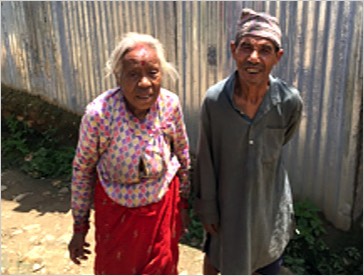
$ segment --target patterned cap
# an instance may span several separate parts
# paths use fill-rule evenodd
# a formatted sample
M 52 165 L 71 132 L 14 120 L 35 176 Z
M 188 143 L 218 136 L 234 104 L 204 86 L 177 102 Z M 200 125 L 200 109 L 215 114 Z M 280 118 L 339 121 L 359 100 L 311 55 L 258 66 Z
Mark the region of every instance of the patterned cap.
M 281 30 L 277 18 L 270 15 L 266 13 L 258 13 L 253 10 L 246 8 L 242 10 L 240 18 L 238 22 L 239 33 L 240 32 L 242 36 L 248 35 L 252 35 L 257 36 L 271 40 L 276 46 L 281 47 L 281 35 L 282 37 Z

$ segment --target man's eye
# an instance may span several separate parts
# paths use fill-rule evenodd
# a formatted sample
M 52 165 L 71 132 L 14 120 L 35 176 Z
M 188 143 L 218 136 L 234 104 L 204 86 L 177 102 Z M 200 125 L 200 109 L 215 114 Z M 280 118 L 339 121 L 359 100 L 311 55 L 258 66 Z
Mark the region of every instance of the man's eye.
M 269 47 L 263 47 L 261 50 L 262 53 L 264 54 L 268 54 L 272 53 L 272 49 Z
M 246 45 L 241 45 L 241 47 L 240 48 L 244 51 L 252 51 L 253 47 L 250 45 L 248 45 L 244 44 Z

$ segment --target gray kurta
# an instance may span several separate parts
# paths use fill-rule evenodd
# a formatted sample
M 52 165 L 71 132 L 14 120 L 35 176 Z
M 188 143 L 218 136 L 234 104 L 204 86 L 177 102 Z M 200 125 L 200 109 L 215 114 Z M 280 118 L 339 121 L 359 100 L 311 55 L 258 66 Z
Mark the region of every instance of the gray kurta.
M 299 125 L 302 109 L 302 101 L 297 90 L 286 85 L 283 81 L 270 76 L 270 86 L 254 119 L 250 121 L 234 107 L 232 101 L 236 72 L 228 78 L 209 88 L 201 109 L 201 119 L 199 139 L 197 150 L 197 160 L 193 188 L 196 195 L 195 206 L 196 211 L 203 223 L 215 223 L 219 225 L 218 235 L 212 236 L 208 252 L 209 257 L 213 265 L 220 270 L 222 274 L 250 274 L 256 270 L 274 261 L 280 257 L 292 234 L 293 207 L 290 186 L 286 172 L 283 167 L 281 155 L 283 145 L 288 142 Z

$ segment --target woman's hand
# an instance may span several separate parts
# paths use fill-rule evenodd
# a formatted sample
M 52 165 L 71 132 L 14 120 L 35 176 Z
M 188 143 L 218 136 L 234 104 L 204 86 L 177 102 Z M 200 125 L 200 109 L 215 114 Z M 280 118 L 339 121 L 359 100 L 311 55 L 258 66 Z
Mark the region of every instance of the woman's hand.
M 70 258 L 75 264 L 79 265 L 81 264 L 80 260 L 87 260 L 88 258 L 87 254 L 91 254 L 91 251 L 86 248 L 90 246 L 90 244 L 85 241 L 85 234 L 83 233 L 74 233 L 70 242 L 68 246 L 69 254 L 70 254 Z

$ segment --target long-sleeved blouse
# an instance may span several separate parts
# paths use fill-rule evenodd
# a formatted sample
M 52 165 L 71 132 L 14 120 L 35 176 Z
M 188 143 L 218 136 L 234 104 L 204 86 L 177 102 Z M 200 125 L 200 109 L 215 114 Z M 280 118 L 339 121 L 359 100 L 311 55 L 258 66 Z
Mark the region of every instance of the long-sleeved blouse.
M 93 191 L 97 177 L 110 198 L 117 203 L 130 208 L 143 206 L 160 201 L 168 190 L 169 184 L 173 178 L 177 174 L 180 180 L 181 197 L 188 198 L 190 187 L 188 174 L 190 163 L 188 139 L 181 106 L 177 95 L 167 90 L 162 88 L 158 99 L 150 109 L 145 119 L 141 120 L 136 117 L 127 109 L 121 88 L 115 88 L 102 93 L 88 105 L 81 121 L 79 139 L 73 164 L 72 187 L 71 206 L 75 224 L 75 229 L 88 229 L 89 214 L 93 198 Z

